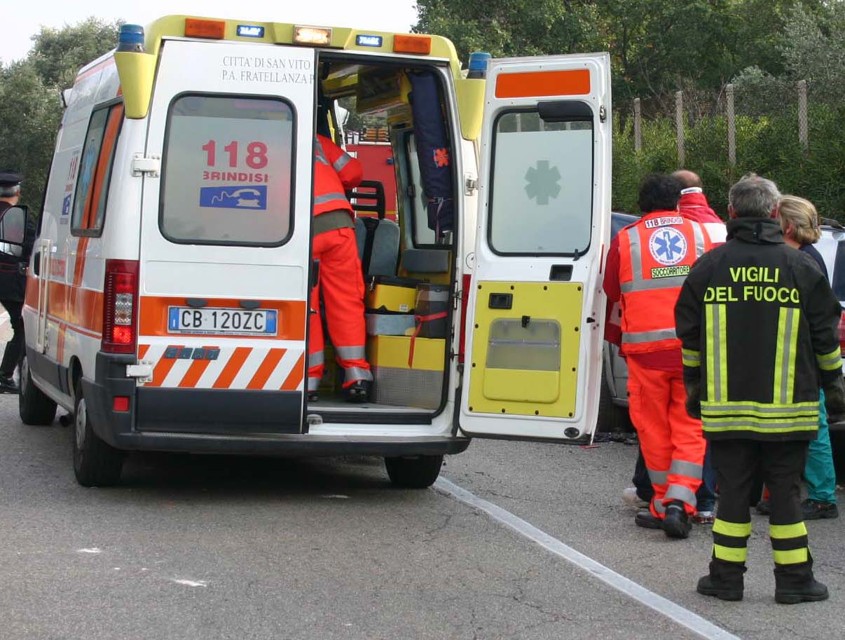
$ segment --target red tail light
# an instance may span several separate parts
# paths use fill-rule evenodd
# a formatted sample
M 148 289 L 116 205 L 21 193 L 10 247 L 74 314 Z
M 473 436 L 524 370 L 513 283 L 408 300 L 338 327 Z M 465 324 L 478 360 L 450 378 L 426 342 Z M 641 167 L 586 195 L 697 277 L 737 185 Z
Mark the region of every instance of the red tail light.
M 839 335 L 840 351 L 843 357 L 845 357 L 845 311 L 842 311 L 840 318 L 838 327 L 839 331 Z
M 101 350 L 108 353 L 134 353 L 136 348 L 138 319 L 137 320 L 138 279 L 139 261 L 121 260 L 107 260 L 105 265 L 103 334 Z
M 468 310 L 468 304 L 470 288 L 472 285 L 472 279 L 470 274 L 464 274 L 462 278 L 461 301 L 461 309 L 459 333 L 458 358 L 458 363 L 462 364 L 464 360 L 466 337 L 467 330 L 466 325 Z

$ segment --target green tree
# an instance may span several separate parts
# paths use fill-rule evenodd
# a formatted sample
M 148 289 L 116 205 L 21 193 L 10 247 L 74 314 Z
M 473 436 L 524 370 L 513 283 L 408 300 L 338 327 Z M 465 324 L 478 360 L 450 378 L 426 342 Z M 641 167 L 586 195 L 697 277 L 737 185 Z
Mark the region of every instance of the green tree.
M 22 193 L 22 204 L 27 204 L 34 213 L 39 215 L 55 142 L 62 114 L 61 91 L 71 86 L 79 68 L 113 48 L 117 41 L 119 22 L 105 23 L 93 17 L 83 22 L 60 29 L 42 28 L 40 32 L 32 37 L 33 47 L 25 59 L 0 68 L 0 168 L 14 168 L 23 172 L 25 178 Z
M 91 17 L 85 21 L 58 29 L 42 27 L 39 33 L 32 37 L 33 45 L 28 57 L 45 84 L 63 88 L 70 87 L 76 74 L 80 67 L 112 49 L 116 46 L 119 28 L 123 21 L 107 22 Z

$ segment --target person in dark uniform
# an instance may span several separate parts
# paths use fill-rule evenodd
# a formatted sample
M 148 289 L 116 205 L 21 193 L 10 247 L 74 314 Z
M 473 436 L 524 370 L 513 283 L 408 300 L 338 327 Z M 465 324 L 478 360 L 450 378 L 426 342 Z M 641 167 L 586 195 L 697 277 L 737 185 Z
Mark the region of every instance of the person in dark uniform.
M 12 245 L 0 246 L 0 303 L 9 315 L 13 334 L 12 340 L 7 343 L 0 364 L 0 393 L 19 393 L 19 388 L 14 379 L 14 372 L 21 358 L 24 343 L 22 309 L 25 295 L 26 279 L 25 272 L 35 235 L 33 222 L 27 219 L 28 232 L 26 238 L 29 242 L 21 249 Z M 14 170 L 0 170 L 0 220 L 8 209 L 17 205 L 20 198 L 22 175 Z
M 769 529 L 775 568 L 775 601 L 787 604 L 828 599 L 828 587 L 815 580 L 800 497 L 808 444 L 818 433 L 820 388 L 824 389 L 827 412 L 840 416 L 845 410 L 845 389 L 843 385 L 838 329 L 841 307 L 827 280 L 809 255 L 786 245 L 777 211 L 780 195 L 774 182 L 751 174 L 732 186 L 729 196 L 728 242 L 701 256 L 685 280 L 675 308 L 676 332 L 681 341 L 688 413 L 702 418 L 702 427 L 711 447 L 711 456 L 720 494 L 713 530 L 713 547 L 709 573 L 698 581 L 697 592 L 725 600 L 742 600 L 748 541 L 752 528 L 749 510 L 756 474 L 760 471 L 771 495 Z

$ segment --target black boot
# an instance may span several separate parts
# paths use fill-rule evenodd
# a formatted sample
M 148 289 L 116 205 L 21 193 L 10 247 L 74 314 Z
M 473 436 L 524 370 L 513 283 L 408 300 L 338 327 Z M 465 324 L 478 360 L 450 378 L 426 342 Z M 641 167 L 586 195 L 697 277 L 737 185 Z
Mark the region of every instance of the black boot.
M 697 586 L 697 592 L 703 595 L 712 596 L 728 601 L 738 601 L 743 599 L 743 591 L 742 584 L 738 587 L 718 581 L 708 574 L 699 579 Z
M 655 516 L 647 509 L 640 509 L 635 516 L 635 524 L 640 527 L 650 529 L 662 529 L 663 523 L 660 519 Z
M 775 596 L 776 602 L 782 604 L 795 604 L 805 602 L 822 601 L 828 599 L 829 595 L 828 587 L 812 578 L 802 586 L 776 587 Z
M 663 528 L 667 537 L 680 539 L 684 539 L 688 537 L 692 527 L 689 516 L 685 510 L 684 503 L 679 501 L 672 501 L 667 505 L 663 522 Z
M 776 564 L 774 571 L 776 584 L 775 601 L 781 604 L 794 604 L 805 602 L 821 601 L 829 598 L 829 592 L 825 585 L 815 580 L 812 570 L 813 561 L 811 556 L 807 562 L 789 565 Z
M 709 564 L 710 573 L 699 580 L 697 587 L 697 592 L 704 595 L 713 596 L 725 601 L 740 601 L 743 597 L 744 584 L 743 575 L 746 570 L 745 563 L 729 562 L 713 558 Z
M 364 403 L 368 401 L 369 397 L 370 383 L 364 380 L 356 380 L 351 386 L 346 389 L 347 401 L 354 403 Z

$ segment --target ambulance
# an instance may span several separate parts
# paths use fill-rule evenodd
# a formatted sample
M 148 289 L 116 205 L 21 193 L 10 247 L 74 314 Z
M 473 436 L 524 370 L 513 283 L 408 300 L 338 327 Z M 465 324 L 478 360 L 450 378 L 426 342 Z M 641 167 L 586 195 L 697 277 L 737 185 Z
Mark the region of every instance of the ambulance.
M 66 96 L 37 237 L 29 267 L 24 315 L 27 347 L 21 365 L 20 415 L 25 425 L 51 424 L 59 406 L 73 419 L 73 466 L 78 483 L 90 487 L 118 484 L 127 452 L 152 451 L 279 456 L 383 456 L 388 477 L 397 487 L 429 487 L 439 475 L 444 455 L 463 452 L 474 437 L 589 443 L 597 420 L 604 311 L 600 272 L 610 230 L 611 120 L 609 57 L 601 54 L 495 59 L 475 53 L 464 70 L 450 41 L 439 36 L 242 20 L 167 15 L 147 26 L 123 25 L 116 49 L 83 67 Z M 337 368 L 328 367 L 314 403 L 307 394 L 309 294 L 320 267 L 311 261 L 312 167 L 316 132 L 340 138 L 339 107 L 359 116 L 379 116 L 388 128 L 397 188 L 396 220 L 384 216 L 379 180 L 367 180 L 349 196 L 354 207 L 380 224 L 358 227 L 366 290 L 367 356 L 375 378 L 367 403 L 345 402 Z

